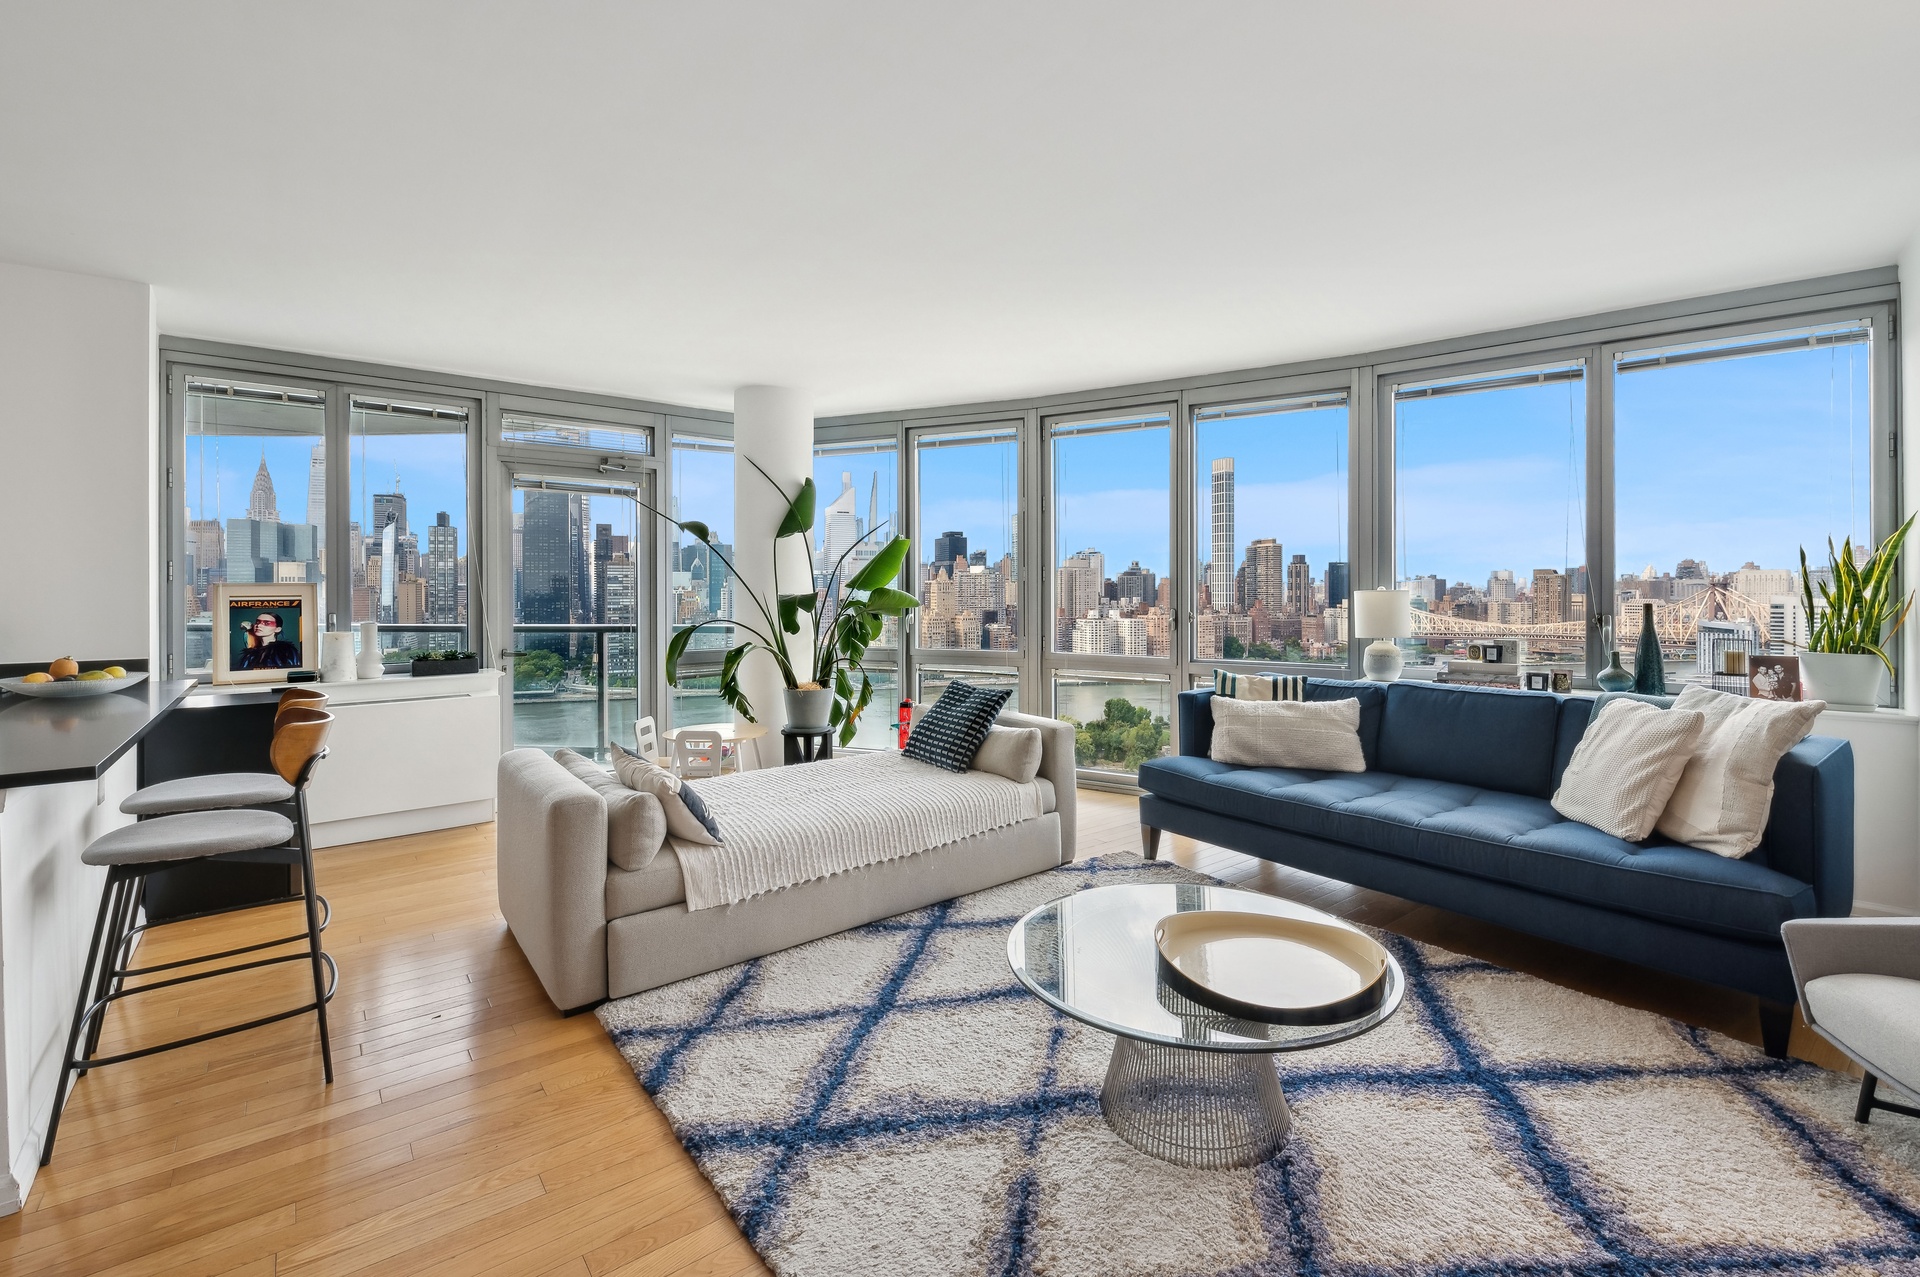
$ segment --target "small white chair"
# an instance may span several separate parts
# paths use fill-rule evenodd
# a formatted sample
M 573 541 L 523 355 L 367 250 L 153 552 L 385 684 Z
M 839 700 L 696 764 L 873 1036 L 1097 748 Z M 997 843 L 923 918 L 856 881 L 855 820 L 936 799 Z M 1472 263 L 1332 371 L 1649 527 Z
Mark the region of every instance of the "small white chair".
M 721 775 L 724 767 L 723 741 L 720 732 L 713 730 L 697 730 L 687 729 L 680 732 L 674 739 L 673 769 L 681 778 L 713 777 Z
M 642 716 L 636 719 L 635 730 L 637 751 L 641 757 L 649 761 L 659 763 L 663 758 L 656 722 L 653 716 Z

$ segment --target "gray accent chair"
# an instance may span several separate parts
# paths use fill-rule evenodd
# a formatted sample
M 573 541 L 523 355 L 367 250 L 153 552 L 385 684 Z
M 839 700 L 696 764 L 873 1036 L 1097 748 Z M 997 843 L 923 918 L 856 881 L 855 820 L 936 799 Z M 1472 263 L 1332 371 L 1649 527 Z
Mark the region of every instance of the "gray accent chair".
M 1875 1107 L 1920 1119 L 1920 1072 L 1920 918 L 1794 919 L 1783 924 L 1782 934 L 1807 1025 L 1866 1070 L 1855 1115 L 1858 1122 L 1867 1123 Z M 1914 1105 L 1878 1099 L 1875 1092 L 1882 1080 Z

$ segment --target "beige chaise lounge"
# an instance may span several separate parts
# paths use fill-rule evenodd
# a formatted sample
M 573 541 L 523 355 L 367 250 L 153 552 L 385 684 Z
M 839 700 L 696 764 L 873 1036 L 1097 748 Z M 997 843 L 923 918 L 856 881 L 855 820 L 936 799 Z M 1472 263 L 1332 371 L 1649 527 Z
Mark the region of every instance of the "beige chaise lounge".
M 1044 814 L 929 850 L 763 894 L 726 907 L 689 911 L 678 857 L 670 841 L 641 868 L 624 870 L 609 860 L 609 807 L 603 791 L 542 751 L 522 748 L 503 754 L 498 769 L 497 859 L 499 900 L 508 925 L 556 1007 L 571 1012 L 726 966 L 1058 866 L 1073 855 L 1075 809 L 1074 729 L 1057 720 L 1005 713 L 999 723 L 1041 730 Z

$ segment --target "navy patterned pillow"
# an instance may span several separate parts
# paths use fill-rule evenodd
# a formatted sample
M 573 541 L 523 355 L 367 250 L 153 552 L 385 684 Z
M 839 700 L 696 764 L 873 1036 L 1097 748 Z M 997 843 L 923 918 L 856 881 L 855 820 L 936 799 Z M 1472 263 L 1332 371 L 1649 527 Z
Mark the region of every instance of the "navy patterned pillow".
M 902 755 L 951 771 L 967 771 L 1011 693 L 1011 689 L 985 689 L 956 681 L 949 684 L 938 700 L 914 725 Z

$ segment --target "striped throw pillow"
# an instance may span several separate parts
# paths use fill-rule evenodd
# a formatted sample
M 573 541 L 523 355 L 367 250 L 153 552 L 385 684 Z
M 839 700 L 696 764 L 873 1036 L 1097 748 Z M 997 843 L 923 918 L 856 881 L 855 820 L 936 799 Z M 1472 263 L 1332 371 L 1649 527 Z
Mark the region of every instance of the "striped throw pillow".
M 1305 701 L 1307 697 L 1307 675 L 1247 675 L 1216 669 L 1214 673 L 1214 691 L 1216 695 L 1231 699 L 1267 701 Z

